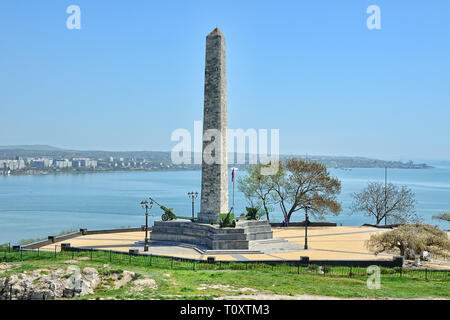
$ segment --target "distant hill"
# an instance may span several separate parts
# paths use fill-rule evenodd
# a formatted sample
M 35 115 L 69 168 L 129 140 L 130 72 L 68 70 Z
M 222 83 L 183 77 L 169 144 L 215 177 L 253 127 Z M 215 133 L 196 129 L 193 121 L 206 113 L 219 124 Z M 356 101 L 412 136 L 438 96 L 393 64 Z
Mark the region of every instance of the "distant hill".
M 47 145 L 11 145 L 7 146 L 0 146 L 0 150 L 18 150 L 37 151 L 60 151 L 64 150 L 64 149 L 51 146 Z

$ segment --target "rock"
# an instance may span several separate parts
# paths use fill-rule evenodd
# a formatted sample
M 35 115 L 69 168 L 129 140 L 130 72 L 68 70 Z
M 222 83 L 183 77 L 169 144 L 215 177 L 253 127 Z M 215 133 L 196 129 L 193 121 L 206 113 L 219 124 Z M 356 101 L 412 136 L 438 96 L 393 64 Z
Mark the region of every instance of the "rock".
M 10 295 L 13 300 L 35 299 L 42 300 L 42 299 L 49 300 L 61 298 L 72 298 L 75 296 L 81 296 L 94 293 L 94 289 L 104 280 L 99 274 L 96 268 L 85 267 L 80 273 L 80 267 L 71 265 L 65 269 L 49 270 L 41 269 L 15 274 L 8 277 L 0 278 L 0 300 L 10 299 Z M 118 288 L 136 279 L 135 272 L 125 271 L 120 275 L 120 279 L 116 284 Z M 151 281 L 146 284 L 152 286 L 157 284 Z
M 59 279 L 60 280 L 47 280 L 46 283 L 48 285 L 48 289 L 52 292 L 53 292 L 55 297 L 62 297 L 65 287 L 65 283 L 67 283 L 67 280 L 63 280 Z
M 55 298 L 55 296 L 51 291 L 47 290 L 41 290 L 43 291 L 35 290 L 37 291 L 32 291 L 29 295 L 29 299 L 32 300 L 54 300 Z
M 85 268 L 84 268 L 82 272 L 86 279 L 88 279 L 90 281 L 94 279 L 98 278 L 98 272 L 95 268 L 87 267 Z
M 156 282 L 154 279 L 146 278 L 144 279 L 139 279 L 133 282 L 134 285 L 133 290 L 136 291 L 141 291 L 148 288 L 154 290 L 156 290 L 158 287 Z
M 65 273 L 66 272 L 62 269 L 58 269 L 53 271 L 52 270 L 50 277 L 53 280 L 57 279 L 64 275 Z
M 64 288 L 63 291 L 63 295 L 61 295 L 65 298 L 73 298 L 74 296 L 74 289 L 72 288 Z
M 8 263 L 2 262 L 4 263 L 0 263 L 0 271 L 2 271 L 7 270 L 11 268 L 11 264 L 10 266 Z
M 3 291 L 7 283 L 7 278 L 0 278 L 0 294 Z
M 74 295 L 79 296 L 85 295 L 87 294 L 91 294 L 94 292 L 92 287 L 90 286 L 90 282 L 87 281 L 82 279 L 78 279 L 75 284 L 74 293 Z
M 122 274 L 122 278 L 120 280 L 116 280 L 114 288 L 117 289 L 121 288 L 124 285 L 135 279 L 136 276 L 134 272 L 129 271 L 125 270 Z
M 72 259 L 64 261 L 65 264 L 76 264 L 80 261 L 73 259 L 75 260 L 70 260 Z
M 22 300 L 24 299 L 24 289 L 22 286 L 16 285 L 10 285 L 9 291 L 11 295 L 17 299 Z
M 80 272 L 80 268 L 77 266 L 71 266 L 73 265 L 69 266 L 68 267 L 65 272 L 65 275 L 78 275 L 82 272 Z
M 17 275 L 13 274 L 15 275 L 12 275 L 9 279 L 9 281 L 8 281 L 10 285 L 13 284 L 17 283 L 19 279 Z
M 32 276 L 37 277 L 39 277 L 41 275 L 41 271 L 44 271 L 41 269 L 37 269 L 32 271 Z
M 88 268 L 84 268 L 82 273 L 84 278 L 88 283 L 89 281 L 89 286 L 92 288 L 94 288 L 99 284 L 101 279 L 100 279 L 98 271 L 94 268 L 90 268 L 86 267 Z

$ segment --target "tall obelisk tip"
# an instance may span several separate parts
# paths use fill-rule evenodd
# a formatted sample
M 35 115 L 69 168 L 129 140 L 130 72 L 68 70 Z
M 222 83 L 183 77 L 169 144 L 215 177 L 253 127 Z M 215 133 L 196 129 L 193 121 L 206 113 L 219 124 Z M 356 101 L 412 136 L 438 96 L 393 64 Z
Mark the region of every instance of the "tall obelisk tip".
M 216 27 L 209 35 L 212 35 L 216 33 L 221 36 L 223 36 L 223 35 L 219 28 Z

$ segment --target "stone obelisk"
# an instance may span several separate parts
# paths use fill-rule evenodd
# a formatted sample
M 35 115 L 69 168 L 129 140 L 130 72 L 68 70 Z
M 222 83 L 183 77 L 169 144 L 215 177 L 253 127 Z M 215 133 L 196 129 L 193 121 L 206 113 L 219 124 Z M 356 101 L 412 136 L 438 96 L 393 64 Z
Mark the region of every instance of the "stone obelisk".
M 206 52 L 205 75 L 204 98 L 203 140 L 202 157 L 202 175 L 201 198 L 201 207 L 198 216 L 199 222 L 204 223 L 219 222 L 219 213 L 228 213 L 228 174 L 226 141 L 227 127 L 227 106 L 226 83 L 226 70 L 225 39 L 220 30 L 216 27 L 206 38 Z

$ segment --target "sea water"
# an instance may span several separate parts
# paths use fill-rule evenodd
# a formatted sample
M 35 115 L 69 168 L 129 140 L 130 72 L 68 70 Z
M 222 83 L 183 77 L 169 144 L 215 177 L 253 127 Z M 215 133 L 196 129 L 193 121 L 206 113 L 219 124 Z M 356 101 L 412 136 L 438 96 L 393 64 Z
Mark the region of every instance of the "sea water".
M 200 192 L 201 184 L 201 171 L 162 171 L 160 172 L 113 172 L 86 174 L 31 175 L 13 176 L 0 176 L 0 244 L 11 242 L 15 243 L 22 239 L 46 237 L 67 230 L 76 230 L 80 228 L 97 229 L 124 227 L 138 227 L 145 224 L 145 211 L 139 204 L 150 196 L 163 205 L 174 210 L 177 215 L 190 217 L 192 213 L 191 201 L 187 194 L 190 190 Z M 444 229 L 450 229 L 449 223 L 433 219 L 431 216 L 450 211 L 450 167 L 439 166 L 429 169 L 388 169 L 388 181 L 397 184 L 406 185 L 414 191 L 417 203 L 416 211 L 423 222 L 439 226 Z M 366 169 L 329 169 L 330 173 L 342 181 L 342 191 L 338 198 L 342 205 L 342 211 L 338 216 L 330 215 L 326 216 L 326 221 L 344 225 L 361 225 L 365 223 L 375 223 L 374 218 L 358 213 L 351 214 L 350 209 L 353 193 L 361 191 L 369 181 L 384 182 L 384 168 L 368 168 Z M 246 201 L 235 183 L 235 198 L 236 216 L 245 211 Z M 150 211 L 149 225 L 158 220 L 163 213 L 155 204 Z M 281 222 L 283 218 L 281 211 L 278 206 L 274 206 L 270 220 L 274 222 Z M 291 221 L 304 221 L 304 212 L 300 210 L 293 214 Z M 229 205 L 232 205 L 233 186 L 230 180 L 229 189 Z M 199 212 L 200 195 L 195 201 L 195 213 Z M 243 171 L 237 171 L 236 176 L 245 175 Z

